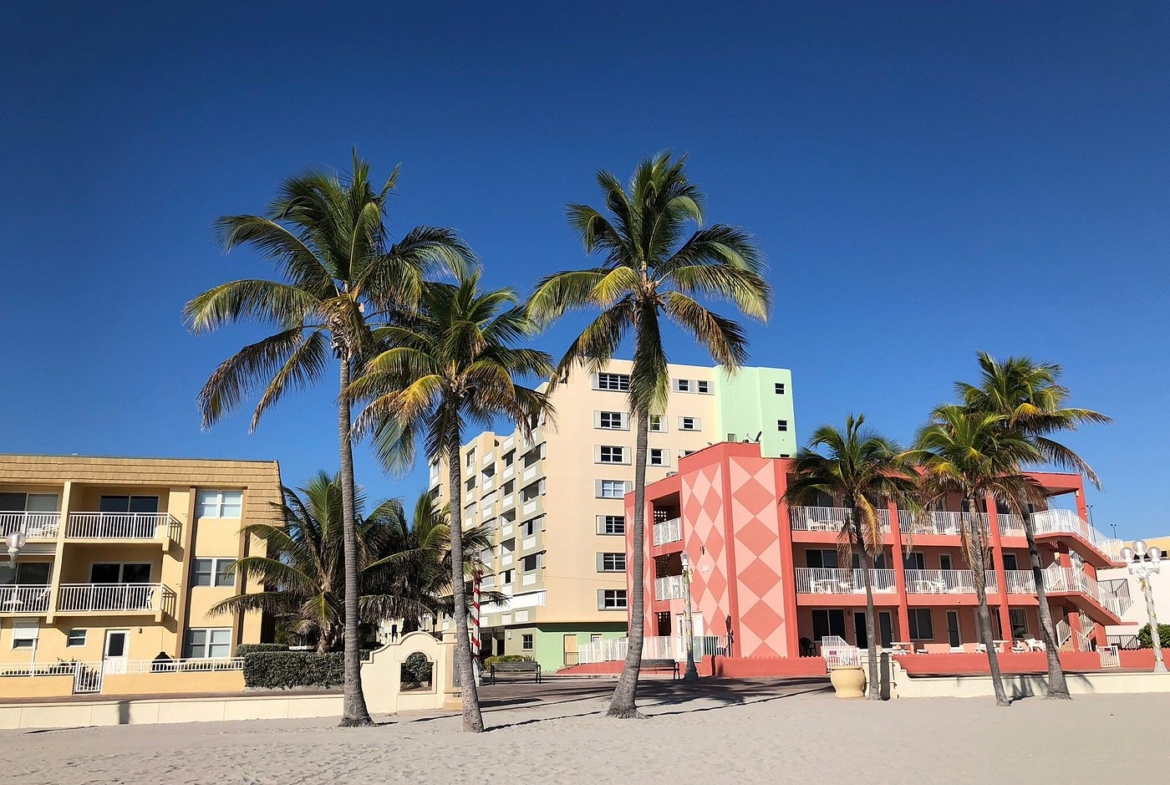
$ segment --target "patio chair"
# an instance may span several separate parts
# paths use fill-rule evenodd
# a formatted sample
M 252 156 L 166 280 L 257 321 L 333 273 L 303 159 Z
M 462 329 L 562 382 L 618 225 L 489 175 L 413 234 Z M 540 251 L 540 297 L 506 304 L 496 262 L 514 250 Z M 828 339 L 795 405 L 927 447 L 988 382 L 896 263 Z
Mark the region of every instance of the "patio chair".
M 800 656 L 810 656 L 808 657 L 816 656 L 816 648 L 812 641 L 806 637 L 801 637 L 799 641 L 800 651 L 801 652 Z

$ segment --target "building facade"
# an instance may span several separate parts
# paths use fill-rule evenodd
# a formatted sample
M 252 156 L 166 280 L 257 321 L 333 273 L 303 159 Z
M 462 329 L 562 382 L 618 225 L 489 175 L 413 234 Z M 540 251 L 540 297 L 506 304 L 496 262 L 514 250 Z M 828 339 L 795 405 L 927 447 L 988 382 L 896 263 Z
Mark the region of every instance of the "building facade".
M 791 507 L 783 500 L 794 462 L 763 455 L 755 444 L 721 443 L 684 458 L 676 473 L 647 488 L 646 514 L 656 521 L 653 536 L 646 538 L 646 635 L 668 639 L 681 634 L 686 585 L 681 556 L 685 551 L 691 564 L 695 635 L 721 636 L 733 656 L 794 658 L 820 655 L 822 640 L 832 635 L 860 648 L 867 648 L 864 584 L 855 564 L 843 563 L 836 544 L 846 512 L 826 499 L 826 506 Z M 891 507 L 881 511 L 885 547 L 872 574 L 880 646 L 930 652 L 973 651 L 979 639 L 976 629 L 977 603 L 972 573 L 961 554 L 959 500 L 951 498 L 945 506 L 920 516 Z M 1131 603 L 1126 580 L 1097 579 L 1098 571 L 1116 566 L 1121 543 L 1098 532 L 1087 523 L 1083 484 L 1079 474 L 1035 473 L 1050 500 L 1050 507 L 1031 512 L 1041 550 L 1049 601 L 1062 647 L 1086 650 L 1105 641 L 1105 625 L 1117 624 Z M 995 639 L 1004 650 L 1036 645 L 1025 642 L 1040 638 L 1035 589 L 1022 522 L 992 502 L 979 518 L 990 533 L 991 561 L 986 577 Z
M 486 525 L 493 530 L 497 546 L 483 557 L 490 569 L 481 582 L 484 589 L 504 593 L 504 602 L 483 604 L 481 615 L 483 649 L 486 654 L 528 654 L 549 670 L 576 664 L 579 645 L 598 639 L 623 637 L 627 632 L 626 525 L 624 498 L 633 485 L 635 437 L 628 408 L 629 361 L 614 361 L 602 373 L 575 372 L 552 396 L 556 415 L 540 425 L 526 442 L 520 434 L 481 433 L 462 448 L 463 486 L 460 491 L 464 525 Z M 648 482 L 675 473 L 683 456 L 721 440 L 758 442 L 762 455 L 789 456 L 797 451 L 791 373 L 783 369 L 743 368 L 731 377 L 719 367 L 670 365 L 671 389 L 667 411 L 654 419 L 649 437 Z M 441 502 L 449 502 L 446 466 L 431 466 L 431 488 Z
M 1135 602 L 1122 615 L 1121 624 L 1108 627 L 1107 632 L 1111 641 L 1128 648 L 1137 646 L 1136 636 L 1139 629 L 1149 624 L 1149 618 L 1139 578 L 1129 573 L 1128 566 L 1100 571 L 1099 576 L 1104 580 L 1127 581 L 1129 594 Z M 1159 572 L 1149 577 L 1149 585 L 1160 625 L 1170 623 L 1170 535 L 1144 538 L 1147 546 L 1159 548 L 1163 555 L 1163 562 Z M 1164 647 L 1170 648 L 1170 641 L 1162 641 Z M 1124 544 L 1132 547 L 1133 541 Z
M 102 665 L 93 673 L 121 674 L 160 659 L 229 658 L 241 642 L 261 642 L 261 613 L 210 615 L 211 606 L 237 593 L 261 590 L 254 578 L 245 584 L 225 569 L 237 558 L 263 553 L 263 542 L 242 535 L 242 526 L 257 522 L 281 523 L 279 511 L 271 505 L 281 500 L 279 465 L 274 462 L 0 455 L 0 537 L 9 552 L 0 554 L 0 673 L 11 675 L 69 662 Z

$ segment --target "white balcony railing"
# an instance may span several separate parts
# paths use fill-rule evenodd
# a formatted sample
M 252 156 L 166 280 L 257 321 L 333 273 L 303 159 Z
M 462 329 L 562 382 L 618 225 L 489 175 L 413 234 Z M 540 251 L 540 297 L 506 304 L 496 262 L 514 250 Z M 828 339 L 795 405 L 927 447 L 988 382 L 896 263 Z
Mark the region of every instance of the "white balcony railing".
M 654 523 L 653 536 L 653 544 L 657 546 L 675 542 L 681 541 L 682 535 L 681 518 L 675 518 L 668 520 Z
M 538 577 L 536 573 L 528 573 L 523 575 L 522 574 L 521 583 L 522 586 L 526 586 L 535 585 L 537 581 Z
M 998 527 L 1002 536 L 1025 536 L 1025 531 L 1022 519 L 1016 515 L 1005 513 L 998 513 L 997 516 Z
M 655 579 L 655 599 L 660 600 L 675 600 L 682 599 L 685 595 L 685 585 L 683 577 L 679 575 L 659 578 Z M 644 656 L 649 656 L 644 652 Z
M 840 531 L 847 522 L 849 510 L 840 507 L 798 506 L 790 506 L 789 511 L 789 517 L 792 530 L 803 531 Z M 882 532 L 890 531 L 890 520 L 888 510 L 884 509 L 877 510 Z
M 864 576 L 861 569 L 813 568 L 796 568 L 795 573 L 796 589 L 797 593 L 814 594 L 865 594 Z M 890 569 L 871 569 L 870 574 L 873 593 L 893 593 L 895 589 L 894 571 Z
M 153 540 L 177 539 L 180 523 L 167 513 L 127 513 L 83 512 L 70 514 L 66 531 L 66 537 L 76 539 L 104 539 Z
M 59 528 L 60 512 L 0 512 L 0 539 L 6 538 L 14 533 L 21 532 L 29 539 L 52 539 L 57 537 Z
M 966 513 L 951 511 L 929 511 L 917 514 L 904 510 L 899 510 L 899 523 L 901 531 L 921 535 L 957 535 L 961 534 L 964 518 L 970 523 L 977 521 L 984 529 L 988 531 L 989 523 L 988 515 L 981 513 Z
M 163 584 L 62 584 L 59 589 L 58 610 L 62 612 L 111 612 L 134 611 L 142 612 L 167 610 L 167 605 L 173 603 L 174 593 Z
M 578 662 L 582 664 L 621 661 L 625 659 L 628 648 L 628 638 L 603 639 L 581 644 L 578 650 Z M 682 662 L 686 657 L 685 638 L 680 636 L 646 636 L 643 640 L 643 658 L 648 659 L 666 659 Z M 693 636 L 692 643 L 694 656 L 697 662 L 708 655 L 725 655 L 727 651 L 726 636 Z
M 972 570 L 906 570 L 907 593 L 922 594 L 975 593 L 975 588 Z M 992 590 L 989 582 L 988 591 Z
M 49 585 L 0 585 L 0 614 L 46 613 L 49 607 L 50 589 Z
M 526 515 L 530 514 L 536 511 L 538 503 L 536 499 L 525 502 L 522 507 L 522 513 Z
M 503 568 L 511 566 L 514 562 L 514 556 L 512 552 L 506 552 L 501 555 L 500 564 L 502 569 Z
M 1089 542 L 1095 549 L 1109 557 L 1113 561 L 1119 561 L 1122 542 L 1108 536 L 1091 526 L 1074 511 L 1057 509 L 1034 513 L 1031 517 L 1034 533 L 1038 535 L 1049 534 L 1071 534 L 1076 535 Z
M 1030 570 L 1005 570 L 1007 589 L 1007 593 L 1012 594 L 1036 594 L 1036 586 L 1033 574 Z

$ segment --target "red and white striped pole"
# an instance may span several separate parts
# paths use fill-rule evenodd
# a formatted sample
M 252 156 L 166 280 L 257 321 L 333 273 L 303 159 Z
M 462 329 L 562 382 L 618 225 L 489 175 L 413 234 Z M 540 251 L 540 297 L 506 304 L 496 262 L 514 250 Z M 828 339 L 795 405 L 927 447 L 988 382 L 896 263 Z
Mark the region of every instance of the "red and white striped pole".
M 477 685 L 479 681 L 480 673 L 481 635 L 480 608 L 481 574 L 476 569 L 473 573 L 473 593 L 471 643 L 473 661 Z

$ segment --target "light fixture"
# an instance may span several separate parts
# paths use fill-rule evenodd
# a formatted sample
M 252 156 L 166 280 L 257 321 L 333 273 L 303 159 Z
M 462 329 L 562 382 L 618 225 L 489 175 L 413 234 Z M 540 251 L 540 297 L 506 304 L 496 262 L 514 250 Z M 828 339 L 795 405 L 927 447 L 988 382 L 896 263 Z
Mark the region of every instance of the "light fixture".
M 17 555 L 24 546 L 26 542 L 26 538 L 24 532 L 16 531 L 7 537 L 6 542 L 10 565 L 15 569 Z
M 689 569 L 690 565 L 689 555 L 684 551 L 680 553 L 680 557 L 682 568 L 685 570 Z

